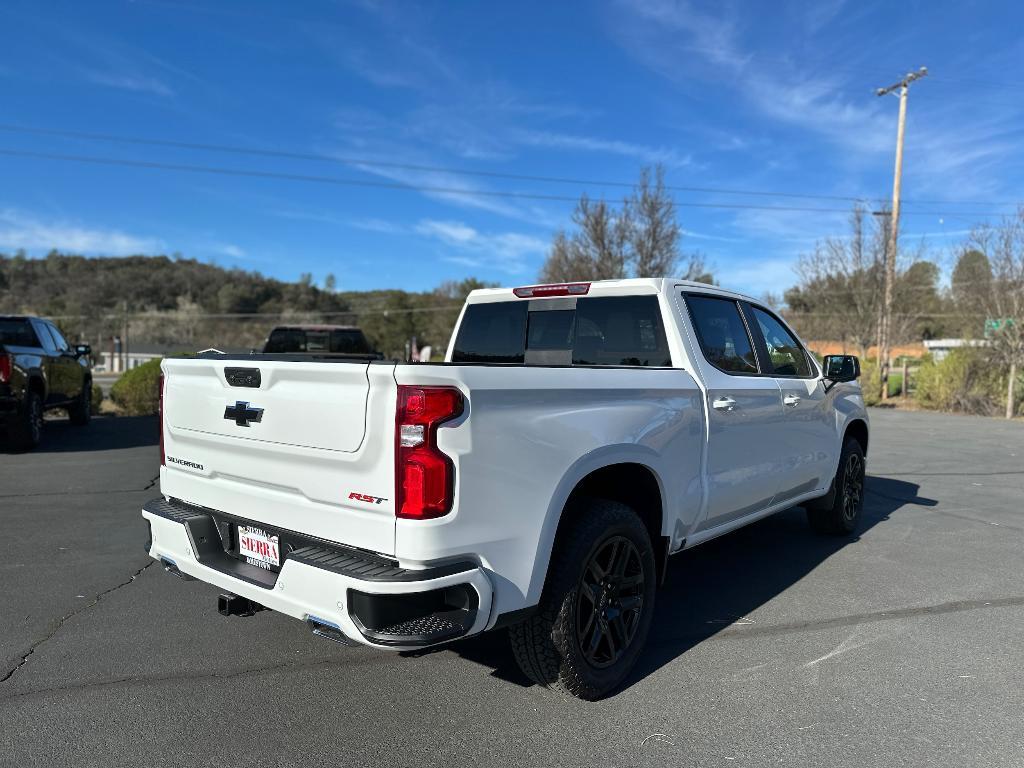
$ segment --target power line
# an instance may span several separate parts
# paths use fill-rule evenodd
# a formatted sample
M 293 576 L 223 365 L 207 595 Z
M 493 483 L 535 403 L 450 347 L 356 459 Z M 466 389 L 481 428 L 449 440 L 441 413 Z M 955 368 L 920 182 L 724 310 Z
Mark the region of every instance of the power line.
M 483 190 L 358 179 L 330 176 L 301 174 L 150 161 L 0 148 L 0 155 L 80 163 L 218 175 L 273 179 L 368 188 L 409 191 L 457 196 L 521 199 L 564 202 L 578 202 L 578 197 L 563 195 L 497 190 Z M 674 200 L 676 206 L 688 208 L 823 213 L 850 213 L 848 208 L 805 207 L 801 206 L 771 206 L 735 203 L 712 203 Z M 905 215 L 993 217 L 1007 215 L 1007 212 L 966 212 L 958 214 L 941 211 L 911 211 Z
M 261 148 L 247 148 L 213 143 L 189 142 L 112 134 L 64 130 L 7 124 L 0 124 L 0 131 L 33 135 L 44 135 L 116 143 L 175 148 L 297 160 L 330 162 L 347 165 L 442 173 L 544 183 L 632 188 L 636 185 L 632 182 L 540 175 L 523 174 L 452 167 L 371 160 L 357 157 Z M 870 202 L 870 198 L 850 196 L 799 193 L 731 188 L 665 185 L 670 191 L 751 196 L 780 197 L 799 199 L 817 199 L 850 202 Z
M 569 185 L 633 188 L 635 183 L 615 180 L 512 173 L 458 167 L 381 161 L 351 156 L 261 148 L 250 148 L 216 143 L 183 141 L 97 132 L 80 131 L 0 123 L 0 131 L 31 135 L 48 136 L 114 143 L 227 153 L 237 155 L 324 162 L 360 167 L 445 173 L 477 177 Z M 868 203 L 883 199 L 863 196 L 800 193 L 727 187 L 673 185 L 664 186 L 668 191 L 709 194 Z M 1017 205 L 1015 201 L 904 200 L 904 204 L 967 205 L 982 205 L 1005 206 Z
M 317 318 L 342 317 L 356 315 L 378 315 L 424 313 L 460 310 L 464 302 L 450 304 L 421 307 L 362 309 L 326 312 L 314 310 L 293 310 L 287 314 L 283 313 L 189 313 L 157 312 L 151 313 L 139 312 L 92 315 L 81 314 L 73 315 L 52 315 L 42 314 L 53 320 L 156 320 L 186 322 L 193 322 L 204 320 L 258 319 L 262 318 L 292 321 L 296 323 L 311 322 L 302 318 L 303 314 Z

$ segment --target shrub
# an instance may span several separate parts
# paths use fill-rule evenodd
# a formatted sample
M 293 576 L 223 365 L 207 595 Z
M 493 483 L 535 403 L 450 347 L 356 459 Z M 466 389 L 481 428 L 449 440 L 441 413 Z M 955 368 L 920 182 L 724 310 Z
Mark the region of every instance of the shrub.
M 101 387 L 93 382 L 91 390 L 91 411 L 94 415 L 99 414 L 103 397 L 103 392 Z
M 935 362 L 930 356 L 925 359 L 914 378 L 915 388 L 915 400 L 925 408 L 954 411 L 982 415 L 996 415 L 1000 410 L 1000 404 L 1005 402 L 1006 374 L 988 360 L 984 350 L 961 348 L 952 350 L 941 362 Z
M 881 401 L 880 392 L 880 371 L 876 360 L 872 359 L 865 359 L 861 361 L 861 376 L 859 380 L 865 405 L 870 406 L 878 405 Z
M 161 359 L 155 359 L 124 373 L 113 385 L 110 392 L 111 399 L 126 415 L 149 415 L 158 413 L 159 382 Z

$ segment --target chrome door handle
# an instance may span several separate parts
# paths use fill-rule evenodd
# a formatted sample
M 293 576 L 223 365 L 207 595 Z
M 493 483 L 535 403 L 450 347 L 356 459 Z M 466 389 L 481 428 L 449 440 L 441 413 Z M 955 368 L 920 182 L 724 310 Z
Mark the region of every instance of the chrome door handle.
M 794 395 L 786 395 L 783 399 L 784 405 L 793 407 L 799 404 L 801 400 L 800 396 Z
M 716 398 L 712 403 L 712 407 L 716 409 L 730 411 L 734 409 L 736 404 L 735 399 L 727 396 Z

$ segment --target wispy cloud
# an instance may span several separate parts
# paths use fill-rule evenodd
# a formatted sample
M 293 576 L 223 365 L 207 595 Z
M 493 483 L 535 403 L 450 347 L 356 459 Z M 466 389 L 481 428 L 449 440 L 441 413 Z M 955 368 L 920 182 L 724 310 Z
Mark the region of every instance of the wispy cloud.
M 116 229 L 93 228 L 62 220 L 45 220 L 29 213 L 12 208 L 0 209 L 0 249 L 24 249 L 30 252 L 45 252 L 53 249 L 85 255 L 108 255 L 117 256 L 160 253 L 167 250 L 165 242 L 157 238 L 132 235 Z
M 406 231 L 405 227 L 396 222 L 374 217 L 350 219 L 346 222 L 348 226 L 362 230 L 382 234 L 400 234 Z
M 102 86 L 137 92 L 148 93 L 164 97 L 174 97 L 174 91 L 163 81 L 155 77 L 134 74 L 92 71 L 86 71 L 85 76 L 89 81 Z
M 867 156 L 874 162 L 892 153 L 895 136 L 895 101 L 875 98 L 855 66 L 876 67 L 862 41 L 837 33 L 829 37 L 830 59 L 842 58 L 845 66 L 810 68 L 790 56 L 801 27 L 809 45 L 820 28 L 859 11 L 845 6 L 841 0 L 827 0 L 811 9 L 803 3 L 791 8 L 790 28 L 794 30 L 785 49 L 771 50 L 772 42 L 750 26 L 753 16 L 738 6 L 723 4 L 699 7 L 687 0 L 619 0 L 609 26 L 610 34 L 635 58 L 682 89 L 692 89 L 695 82 L 712 83 L 717 89 L 732 91 L 738 98 L 737 105 L 753 113 L 753 119 L 799 130 L 809 137 L 819 137 L 842 151 L 833 155 L 831 163 L 858 175 Z M 939 196 L 942 188 L 956 197 L 993 192 L 999 187 L 998 163 L 1016 163 L 1023 143 L 1019 126 L 1024 104 L 1010 102 L 981 110 L 967 110 L 947 100 L 915 102 L 908 126 L 915 138 L 907 146 L 907 179 L 932 196 Z
M 692 155 L 680 153 L 677 149 L 666 147 L 653 147 L 628 141 L 547 131 L 528 131 L 517 132 L 515 138 L 524 145 L 536 147 L 544 147 L 586 152 L 611 154 L 634 158 L 646 163 L 658 163 L 674 167 L 682 167 L 692 163 Z
M 530 261 L 538 259 L 546 252 L 548 245 L 546 241 L 531 235 L 515 232 L 483 233 L 461 221 L 451 221 L 426 219 L 417 224 L 415 232 L 424 237 L 436 240 L 453 250 L 441 257 L 447 261 L 473 267 L 490 267 L 511 274 L 520 274 L 527 271 Z
M 783 58 L 768 60 L 756 57 L 754 51 L 742 44 L 740 18 L 725 7 L 718 13 L 706 12 L 683 0 L 634 0 L 620 3 L 613 33 L 631 54 L 669 79 L 690 86 L 696 78 L 715 81 L 717 87 L 731 88 L 739 93 L 746 103 L 765 116 L 818 133 L 840 144 L 861 151 L 879 151 L 891 146 L 891 126 L 874 103 L 865 100 L 863 104 L 844 98 L 840 80 L 833 76 L 809 76 Z
M 239 259 L 245 258 L 247 254 L 244 249 L 237 245 L 229 243 L 217 243 L 212 245 L 211 250 L 215 252 L 232 258 Z
M 750 259 L 719 257 L 712 266 L 712 271 L 724 287 L 757 297 L 767 292 L 780 293 L 793 284 L 794 277 L 793 263 L 789 258 Z

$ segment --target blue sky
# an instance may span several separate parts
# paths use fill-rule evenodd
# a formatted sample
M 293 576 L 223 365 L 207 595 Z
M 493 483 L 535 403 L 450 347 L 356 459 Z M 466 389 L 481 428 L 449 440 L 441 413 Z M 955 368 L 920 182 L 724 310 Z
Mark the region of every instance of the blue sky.
M 905 234 L 945 257 L 971 224 L 1024 198 L 1024 8 L 1011 2 L 672 2 L 668 0 L 561 3 L 263 2 L 7 2 L 0 8 L 4 44 L 0 59 L 0 124 L 323 155 L 337 160 L 290 159 L 158 146 L 122 144 L 0 130 L 0 149 L 413 185 L 427 191 L 89 164 L 0 154 L 0 250 L 43 254 L 51 248 L 90 254 L 174 253 L 293 280 L 302 272 L 336 275 L 339 289 L 424 288 L 471 275 L 510 286 L 534 281 L 553 232 L 568 223 L 572 202 L 494 194 L 618 198 L 627 190 L 598 183 L 548 183 L 481 175 L 487 172 L 630 183 L 643 163 L 664 163 L 670 185 L 821 195 L 822 200 L 679 191 L 679 203 L 846 209 L 850 203 L 823 196 L 885 198 L 890 195 L 897 100 L 872 93 L 924 63 L 932 74 L 911 89 L 904 180 Z M 680 206 L 685 249 L 702 251 L 722 284 L 756 294 L 781 290 L 794 282 L 793 263 L 817 238 L 844 231 L 845 213 Z

